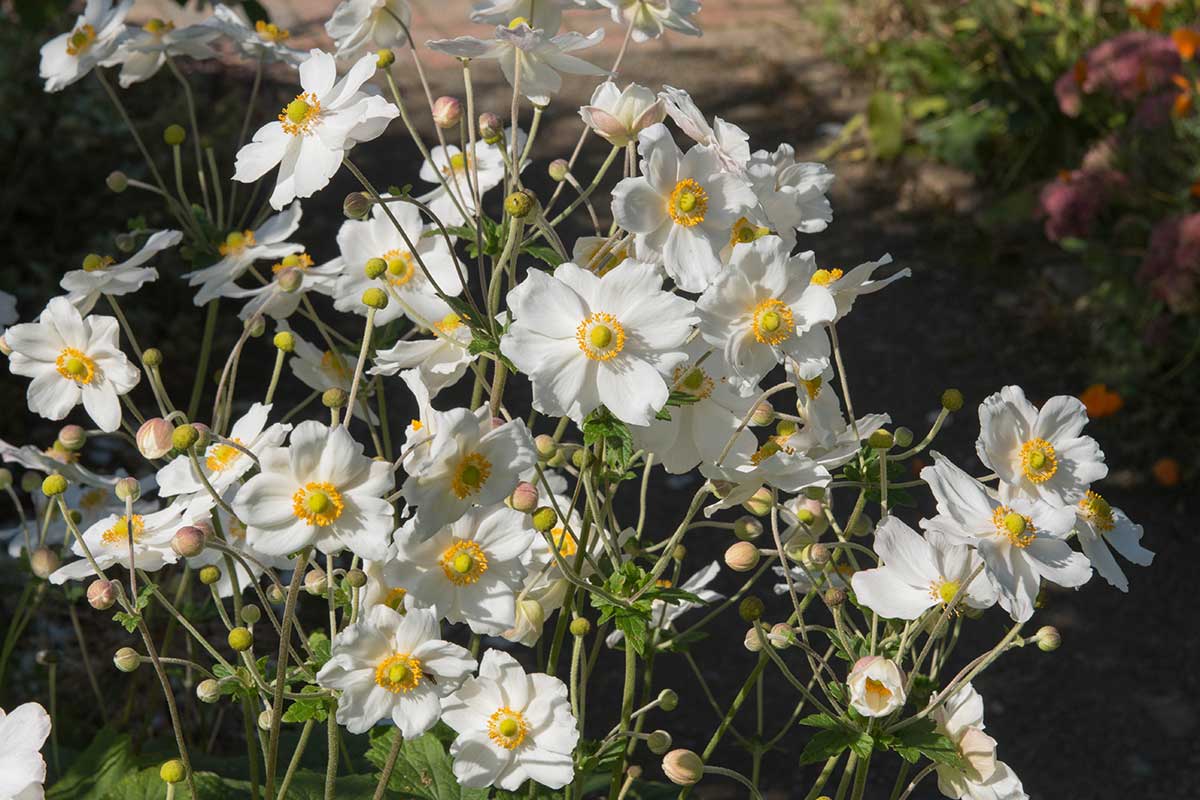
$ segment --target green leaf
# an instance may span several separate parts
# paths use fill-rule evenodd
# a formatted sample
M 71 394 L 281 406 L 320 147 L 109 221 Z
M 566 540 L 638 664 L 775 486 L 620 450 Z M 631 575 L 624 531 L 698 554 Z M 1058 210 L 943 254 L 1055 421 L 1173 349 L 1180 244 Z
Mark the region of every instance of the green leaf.
M 165 796 L 165 785 L 159 774 L 159 765 L 128 773 L 110 789 L 98 796 L 97 800 L 161 800 Z M 177 785 L 175 796 L 178 800 L 237 800 L 246 796 L 247 792 L 234 782 L 227 783 L 214 773 L 206 772 L 196 772 L 193 777 L 195 782 L 197 794 L 193 796 L 186 781 Z M 289 792 L 289 798 L 295 797 Z
M 877 91 L 869 98 L 867 110 L 867 133 L 873 154 L 877 159 L 890 160 L 896 158 L 902 152 L 904 143 L 904 112 L 899 98 L 890 91 Z
M 454 776 L 451 761 L 443 743 L 431 732 L 415 739 L 404 741 L 387 787 L 405 797 L 420 800 L 487 800 L 488 789 L 471 789 L 460 786 Z M 366 755 L 371 763 L 380 768 L 386 763 L 397 730 L 393 728 L 381 735 L 374 735 Z M 346 796 L 369 796 L 369 792 L 365 795 L 346 794 Z
M 829 729 L 841 729 L 845 727 L 845 723 L 825 713 L 819 713 L 807 716 L 799 720 L 799 724 L 814 727 Z
M 525 246 L 521 251 L 544 262 L 552 267 L 556 267 L 563 262 L 562 258 L 553 247 L 542 245 L 535 245 L 531 244 Z
M 626 466 L 632 459 L 635 448 L 632 435 L 625 423 L 619 420 L 605 407 L 601 406 L 590 414 L 583 422 L 584 445 L 590 447 L 602 442 L 606 470 L 600 477 L 609 481 L 621 481 L 626 473 Z
M 813 736 L 807 744 L 801 754 L 799 764 L 804 765 L 824 761 L 841 753 L 848 748 L 853 748 L 857 754 L 864 746 L 863 740 L 866 740 L 866 749 L 868 753 L 873 745 L 872 738 L 861 732 L 844 728 L 829 730 L 823 730 Z
M 309 637 L 309 646 L 311 647 L 313 655 L 309 660 L 315 671 L 320 669 L 331 657 L 331 643 L 328 635 L 320 631 L 314 631 Z
M 901 729 L 891 738 L 895 742 L 888 742 L 891 748 L 911 763 L 916 763 L 918 756 L 923 756 L 934 763 L 961 768 L 964 764 L 962 757 L 953 741 L 938 731 L 932 720 L 927 718 Z
M 290 704 L 281 717 L 284 722 L 298 723 L 310 720 L 323 721 L 327 720 L 329 709 L 329 699 L 323 696 L 319 696 L 308 699 L 297 699 Z M 307 685 L 302 688 L 302 694 L 308 694 L 322 692 L 319 686 Z
M 121 611 L 114 613 L 113 619 L 120 624 L 130 633 L 137 629 L 141 616 Z
M 104 792 L 128 773 L 136 769 L 129 736 L 108 726 L 99 730 L 87 748 L 74 759 L 66 773 L 45 792 L 46 800 L 97 800 L 104 796 Z

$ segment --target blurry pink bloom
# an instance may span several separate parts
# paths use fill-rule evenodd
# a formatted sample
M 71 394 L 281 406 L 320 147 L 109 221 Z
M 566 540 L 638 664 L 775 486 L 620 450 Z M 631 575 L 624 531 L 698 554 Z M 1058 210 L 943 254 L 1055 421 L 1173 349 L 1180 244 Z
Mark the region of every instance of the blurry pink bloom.
M 1180 72 L 1180 55 L 1170 37 L 1145 30 L 1136 30 L 1123 33 L 1104 42 L 1094 48 L 1070 70 L 1056 81 L 1055 90 L 1061 111 L 1068 116 L 1075 117 L 1080 113 L 1083 95 L 1102 92 L 1126 101 L 1135 101 L 1149 94 L 1157 94 L 1170 85 L 1172 76 Z
M 1126 184 L 1126 178 L 1122 173 L 1109 169 L 1086 169 L 1065 172 L 1057 179 L 1047 184 L 1040 193 L 1038 216 L 1044 219 L 1044 234 L 1052 241 L 1059 241 L 1064 238 L 1087 238 L 1098 216 L 1104 211 L 1115 191 Z
M 1154 295 L 1164 301 L 1173 313 L 1185 313 L 1200 310 L 1200 213 L 1171 217 L 1160 222 L 1153 231 L 1138 274 L 1139 278 L 1149 284 Z

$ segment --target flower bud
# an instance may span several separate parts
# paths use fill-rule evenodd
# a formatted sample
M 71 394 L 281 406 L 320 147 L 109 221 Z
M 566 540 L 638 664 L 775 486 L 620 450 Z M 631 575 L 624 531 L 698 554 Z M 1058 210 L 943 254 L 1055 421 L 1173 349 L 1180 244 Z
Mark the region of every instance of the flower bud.
M 376 66 L 380 69 L 386 69 L 394 63 L 395 59 L 395 55 L 393 51 L 389 49 L 380 49 L 376 51 Z
M 757 404 L 750 418 L 750 424 L 759 427 L 770 425 L 775 420 L 775 413 L 773 407 L 769 401 L 765 400 Z
M 271 727 L 272 714 L 271 710 L 268 709 L 263 711 L 258 715 L 257 722 L 258 728 L 263 731 L 270 731 Z
M 183 424 L 174 428 L 172 435 L 172 444 L 175 450 L 186 451 L 196 444 L 200 437 L 200 434 L 195 425 L 187 424 Z
M 570 167 L 568 162 L 564 159 L 559 158 L 552 161 L 548 167 L 548 173 L 552 180 L 556 182 L 560 182 L 566 179 L 570 172 Z
M 961 391 L 954 389 L 946 389 L 941 396 L 941 404 L 944 409 L 951 412 L 957 412 L 962 408 L 964 401 Z
M 68 483 L 65 477 L 58 473 L 52 473 L 43 480 L 41 485 L 42 491 L 47 497 L 54 497 L 60 495 L 66 491 Z
M 87 440 L 87 435 L 85 429 L 77 425 L 66 425 L 60 431 L 56 440 L 68 451 L 75 452 L 82 450 Z
M 243 622 L 248 625 L 255 625 L 261 618 L 262 613 L 260 608 L 254 604 L 247 604 L 243 606 L 240 616 Z
M 894 443 L 894 438 L 890 431 L 881 428 L 873 432 L 868 438 L 868 445 L 875 450 L 890 450 Z
M 198 577 L 201 583 L 205 585 L 212 585 L 218 582 L 221 578 L 222 574 L 220 568 L 215 565 L 208 565 L 201 568 L 198 573 Z
M 695 752 L 685 749 L 677 749 L 670 752 L 663 758 L 662 767 L 665 774 L 671 782 L 683 786 L 689 786 L 698 782 L 703 775 L 704 763 Z
M 182 782 L 186 776 L 186 769 L 181 760 L 173 759 L 162 763 L 159 774 L 161 779 L 168 784 L 176 784 Z
M 120 193 L 125 191 L 128 186 L 128 178 L 124 172 L 118 171 L 113 171 L 106 177 L 106 185 L 113 193 Z
M 174 428 L 170 423 L 158 416 L 147 420 L 140 426 L 135 437 L 139 453 L 144 457 L 151 460 L 161 458 L 167 455 L 173 448 L 173 436 Z
M 166 127 L 163 134 L 164 142 L 168 145 L 173 147 L 181 145 L 186 140 L 186 131 L 184 127 L 178 124 L 173 124 Z
M 739 615 L 744 622 L 751 623 L 760 619 L 765 610 L 765 604 L 761 599 L 755 596 L 747 596 L 739 604 L 738 611 Z
M 268 600 L 272 603 L 278 605 L 283 604 L 286 599 L 285 591 L 279 586 L 272 583 L 268 588 L 266 592 Z
M 772 506 L 772 498 L 771 491 L 765 487 L 761 487 L 748 499 L 742 503 L 742 507 L 750 513 L 761 518 L 769 513 Z
M 326 588 L 326 574 L 324 570 L 320 568 L 314 568 L 305 574 L 304 579 L 304 589 L 311 595 L 317 596 L 322 594 Z
M 734 523 L 734 533 L 737 538 L 744 541 L 753 541 L 763 534 L 763 525 L 759 520 L 752 516 L 743 516 Z
M 55 551 L 46 547 L 39 547 L 32 552 L 30 556 L 30 564 L 31 570 L 35 576 L 41 579 L 46 579 L 60 566 L 61 560 Z
M 503 137 L 503 129 L 501 120 L 495 113 L 489 112 L 483 112 L 478 119 L 478 125 L 480 134 L 487 144 L 497 144 Z
M 370 212 L 373 202 L 370 196 L 362 192 L 352 192 L 346 196 L 343 202 L 343 213 L 348 219 L 357 220 L 362 220 L 367 218 Z
M 10 470 L 6 468 L 0 467 L 0 491 L 8 490 L 13 484 L 13 476 Z
M 264 318 L 261 314 L 257 314 L 244 322 L 244 329 L 248 331 L 248 335 L 253 338 L 259 338 L 265 333 L 266 327 L 266 323 Z
M 536 600 L 530 598 L 526 598 L 520 602 L 518 610 L 518 619 L 522 618 L 528 622 L 533 629 L 539 630 L 544 626 L 546 613 L 544 608 L 541 603 Z
M 901 426 L 897 428 L 893 435 L 895 446 L 902 448 L 907 448 L 912 444 L 914 437 L 913 431 L 909 428 Z
M 818 542 L 810 545 L 808 549 L 807 558 L 814 566 L 821 567 L 828 563 L 831 557 L 831 553 L 829 547 L 822 543 Z
M 672 739 L 669 733 L 664 730 L 655 730 L 648 735 L 646 740 L 648 749 L 655 755 L 662 755 L 671 747 Z
M 440 129 L 451 129 L 459 126 L 462 116 L 462 104 L 458 99 L 450 96 L 441 96 L 436 99 L 433 105 L 432 116 L 435 123 Z
M 141 659 L 138 653 L 133 649 L 129 647 L 122 647 L 115 652 L 113 662 L 117 669 L 123 672 L 130 673 L 138 669 L 141 663 Z
M 743 644 L 746 650 L 753 653 L 757 653 L 761 651 L 763 647 L 763 637 L 760 637 L 759 630 L 755 627 L 751 627 L 747 631 L 744 637 Z
M 859 659 L 852 668 L 847 680 L 850 696 L 850 706 L 863 716 L 874 718 L 886 716 L 903 707 L 906 701 L 905 681 L 903 674 L 895 662 L 880 656 L 868 656 Z
M 227 641 L 231 649 L 237 652 L 242 652 L 250 649 L 253 644 L 253 635 L 246 627 L 235 627 L 228 632 Z
M 782 650 L 796 643 L 796 638 L 795 633 L 789 625 L 781 622 L 776 624 L 771 628 L 767 638 L 770 644 L 776 649 Z
M 583 637 L 589 634 L 591 630 L 591 624 L 589 620 L 583 617 L 577 617 L 570 622 L 570 631 L 573 636 L 579 637 Z
M 673 712 L 678 706 L 679 699 L 677 694 L 673 689 L 665 688 L 660 693 L 658 697 L 658 704 L 660 709 L 667 712 Z
M 671 555 L 673 560 L 677 562 L 682 562 L 686 556 L 687 552 L 687 547 L 681 544 L 677 544 L 674 548 Z
M 364 571 L 357 568 L 349 570 L 346 574 L 346 579 L 348 584 L 353 588 L 361 588 L 367 584 L 367 577 Z
M 552 530 L 557 521 L 557 515 L 553 508 L 549 506 L 541 506 L 534 511 L 532 515 L 532 520 L 534 529 L 540 532 L 545 533 Z
M 571 452 L 571 462 L 574 467 L 579 470 L 583 470 L 590 462 L 590 452 L 585 448 L 577 448 Z
M 539 457 L 544 460 L 550 458 L 558 449 L 553 437 L 547 434 L 540 434 L 534 438 L 535 448 Z
M 103 579 L 96 579 L 89 584 L 86 593 L 88 603 L 97 610 L 103 611 L 109 609 L 115 604 L 117 597 L 114 585 L 110 581 Z
M 1057 628 L 1050 626 L 1044 626 L 1039 628 L 1035 635 L 1035 640 L 1038 648 L 1044 652 L 1052 652 L 1058 649 L 1061 645 L 1061 635 Z
M 123 253 L 132 253 L 137 247 L 137 238 L 134 234 L 128 233 L 120 233 L 113 238 L 117 249 Z
M 527 191 L 517 191 L 511 193 L 505 198 L 504 205 L 505 212 L 514 218 L 522 218 L 528 215 L 533 207 L 533 201 L 530 195 Z
M 27 471 L 22 474 L 20 485 L 23 492 L 32 493 L 39 490 L 42 483 L 42 478 L 40 474 L 32 471 Z
M 846 533 L 852 536 L 861 538 L 870 534 L 873 529 L 873 520 L 866 514 L 860 514 L 858 518 L 854 521 L 854 525 L 847 528 Z
M 137 479 L 132 477 L 125 477 L 118 480 L 114 487 L 114 493 L 117 498 L 122 501 L 136 501 L 140 498 L 141 492 L 141 488 Z
M 376 287 L 371 287 L 364 291 L 362 297 L 362 303 L 369 308 L 380 310 L 387 307 L 389 300 L 387 294 L 383 289 Z
M 328 408 L 340 408 L 345 406 L 348 401 L 348 395 L 346 391 L 336 386 L 325 391 L 322 395 L 322 404 Z
M 276 281 L 280 290 L 286 293 L 293 293 L 300 290 L 303 286 L 304 274 L 299 268 L 287 268 L 280 271 L 276 276 Z
M 163 361 L 163 353 L 157 348 L 151 347 L 142 352 L 142 363 L 148 367 L 160 367 Z
M 828 587 L 823 594 L 823 599 L 827 606 L 831 608 L 835 608 L 845 603 L 847 596 L 845 590 L 839 587 Z
M 206 535 L 204 531 L 194 526 L 183 526 L 172 536 L 171 549 L 178 555 L 185 558 L 191 558 L 199 555 L 204 551 L 206 542 Z
M 522 481 L 515 488 L 508 499 L 510 507 L 519 512 L 524 513 L 529 513 L 535 510 L 538 506 L 538 493 L 536 488 L 530 483 Z
M 202 702 L 208 704 L 214 703 L 218 701 L 221 695 L 221 691 L 219 681 L 212 679 L 205 679 L 198 684 L 196 688 L 196 694 L 198 699 Z
M 753 543 L 746 541 L 740 541 L 730 546 L 725 552 L 724 557 L 726 565 L 731 569 L 737 572 L 746 572 L 755 568 L 759 563 L 761 555 L 758 549 Z

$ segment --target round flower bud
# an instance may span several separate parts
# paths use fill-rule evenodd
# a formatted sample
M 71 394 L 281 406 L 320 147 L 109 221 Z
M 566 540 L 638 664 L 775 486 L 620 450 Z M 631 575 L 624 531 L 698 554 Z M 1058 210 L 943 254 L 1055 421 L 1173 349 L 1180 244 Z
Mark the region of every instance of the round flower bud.
M 68 483 L 65 477 L 58 473 L 52 473 L 43 480 L 41 485 L 42 491 L 47 497 L 52 497 L 60 495 L 66 491 Z
M 522 481 L 515 488 L 508 499 L 508 504 L 515 510 L 522 513 L 529 513 L 535 510 L 538 506 L 538 493 L 536 488 L 530 483 Z
M 894 438 L 892 434 L 885 429 L 878 429 L 868 437 L 868 445 L 874 449 L 879 450 L 890 450 L 894 443 Z
M 570 631 L 573 636 L 579 637 L 583 637 L 589 634 L 591 630 L 591 624 L 589 620 L 583 617 L 577 617 L 570 622 Z
M 294 335 L 288 331 L 279 331 L 273 338 L 273 344 L 279 350 L 285 353 L 290 353 L 294 351 L 295 341 Z
M 271 727 L 272 712 L 268 709 L 259 713 L 257 720 L 257 725 L 261 731 L 269 731 Z
M 96 579 L 89 584 L 86 593 L 88 603 L 94 608 L 101 611 L 107 610 L 113 606 L 117 598 L 115 588 L 110 581 L 103 579 Z
M 393 51 L 389 49 L 380 49 L 376 51 L 376 64 L 378 69 L 385 69 L 391 66 L 395 60 L 395 55 Z
M 646 740 L 648 749 L 655 755 L 662 755 L 671 747 L 672 739 L 669 733 L 664 730 L 655 730 L 648 735 Z
M 240 616 L 243 622 L 249 625 L 255 625 L 261 618 L 262 612 L 258 606 L 254 604 L 247 604 L 243 606 Z
M 279 605 L 284 603 L 286 598 L 284 590 L 279 586 L 273 584 L 268 587 L 266 594 L 269 601 L 274 604 Z
M 664 772 L 670 781 L 678 785 L 687 786 L 697 783 L 703 775 L 704 764 L 700 757 L 691 750 L 683 749 L 677 749 L 670 752 L 663 758 L 662 767 Z
M 731 569 L 737 572 L 746 572 L 755 568 L 759 563 L 761 555 L 758 549 L 753 543 L 746 541 L 740 541 L 730 546 L 725 552 L 724 557 L 726 565 Z
M 72 452 L 77 452 L 83 448 L 87 440 L 87 435 L 85 429 L 78 425 L 66 425 L 60 431 L 56 440 L 62 444 L 65 449 Z
M 1044 652 L 1052 652 L 1058 649 L 1061 645 L 1061 635 L 1057 628 L 1050 626 L 1044 626 L 1039 628 L 1035 635 L 1035 640 L 1038 648 Z
M 374 280 L 384 274 L 388 270 L 387 262 L 381 258 L 376 257 L 367 260 L 364 266 L 364 273 L 368 279 Z
M 114 487 L 114 493 L 119 500 L 125 501 L 130 500 L 135 501 L 140 498 L 141 488 L 137 479 L 132 477 L 125 477 L 118 480 Z
M 748 596 L 741 601 L 738 608 L 739 615 L 744 622 L 751 623 L 761 618 L 765 610 L 765 604 L 761 599 L 755 596 Z
M 557 515 L 553 508 L 549 506 L 541 506 L 534 511 L 532 515 L 532 520 L 534 529 L 540 532 L 545 533 L 552 530 L 557 521 Z
M 311 595 L 317 596 L 322 594 L 326 588 L 326 574 L 324 570 L 319 568 L 314 568 L 305 574 L 304 579 L 304 589 Z
M 370 196 L 362 192 L 352 192 L 346 196 L 343 202 L 343 213 L 347 218 L 355 220 L 361 220 L 366 219 L 370 212 L 373 201 Z
M 569 163 L 564 159 L 559 158 L 552 161 L 548 167 L 548 173 L 553 181 L 560 182 L 566 179 L 570 171 Z
M 785 649 L 795 643 L 796 639 L 793 629 L 787 624 L 782 622 L 776 624 L 771 628 L 767 638 L 770 644 L 776 649 Z
M 535 448 L 539 457 L 544 460 L 549 458 L 557 452 L 558 447 L 552 436 L 545 434 L 540 434 L 534 438 Z
M 205 679 L 198 684 L 196 688 L 196 694 L 198 699 L 202 702 L 208 704 L 214 703 L 218 701 L 221 695 L 221 691 L 219 681 L 212 679 Z
M 658 697 L 658 704 L 660 709 L 667 712 L 673 712 L 678 706 L 679 699 L 677 693 L 673 690 L 668 688 L 662 690 Z
M 832 608 L 842 605 L 846 600 L 847 596 L 845 590 L 839 587 L 830 587 L 823 593 L 823 598 L 826 605 Z
M 460 123 L 462 116 L 462 104 L 458 99 L 450 96 L 441 96 L 435 100 L 432 110 L 432 117 L 438 128 L 449 129 L 457 127 Z
M 113 660 L 114 665 L 122 672 L 130 673 L 138 669 L 141 663 L 141 659 L 138 653 L 133 649 L 129 647 L 122 647 L 115 652 Z
M 252 338 L 259 338 L 265 333 L 266 327 L 266 322 L 261 314 L 248 319 L 244 324 L 244 329 L 247 330 Z
M 571 462 L 574 467 L 579 470 L 583 470 L 588 465 L 590 453 L 586 448 L 578 448 L 571 452 Z
M 387 294 L 384 290 L 377 287 L 373 287 L 364 291 L 362 298 L 362 303 L 367 307 L 379 310 L 387 307 L 388 303 L 388 298 Z
M 27 471 L 22 474 L 20 485 L 23 492 L 32 493 L 36 491 L 40 488 L 42 481 L 40 474 L 32 471 Z
M 742 503 L 743 508 L 750 513 L 760 517 L 766 516 L 769 513 L 772 506 L 772 496 L 770 490 L 765 487 L 761 487 L 748 499 Z
M 204 531 L 194 526 L 185 526 L 178 529 L 171 540 L 171 548 L 178 555 L 185 558 L 191 558 L 199 555 L 204 551 L 206 542 L 206 535 Z
M 544 626 L 546 613 L 544 608 L 541 603 L 533 599 L 527 598 L 519 603 L 519 607 L 517 611 L 517 618 L 527 621 L 532 628 L 539 631 Z
M 186 769 L 181 760 L 173 759 L 163 763 L 159 773 L 160 777 L 165 783 L 174 784 L 182 782 L 186 776 Z
M 120 193 L 126 190 L 128 186 L 128 178 L 124 172 L 118 171 L 113 171 L 106 177 L 106 185 L 113 193 Z
M 672 559 L 678 562 L 683 561 L 687 554 L 687 550 L 685 546 L 681 544 L 675 546 L 672 552 Z
M 61 560 L 55 551 L 46 547 L 41 547 L 34 550 L 30 556 L 30 566 L 32 571 L 35 576 L 41 579 L 46 579 L 60 566 Z
M 361 588 L 367 584 L 367 576 L 363 570 L 355 568 L 350 570 L 346 574 L 346 579 L 348 584 L 353 588 Z
M 746 633 L 744 637 L 743 644 L 746 650 L 753 653 L 761 652 L 763 646 L 763 642 L 756 627 L 751 627 Z
M 13 484 L 13 476 L 10 470 L 6 468 L 0 467 L 0 492 L 9 489 Z
M 211 585 L 217 583 L 220 579 L 222 574 L 220 568 L 215 565 L 207 565 L 200 569 L 198 575 L 200 582 L 205 585 Z
M 115 235 L 114 239 L 117 249 L 123 253 L 131 253 L 137 248 L 137 237 L 129 232 Z
M 276 277 L 276 281 L 281 291 L 288 293 L 293 293 L 302 289 L 304 276 L 302 271 L 298 268 L 288 268 L 279 272 Z
M 798 429 L 797 423 L 791 420 L 785 419 L 781 419 L 776 424 L 776 433 L 781 437 L 786 438 L 790 437 L 796 433 Z
M 533 207 L 533 202 L 528 192 L 524 191 L 517 191 L 509 194 L 505 199 L 504 204 L 505 212 L 515 218 L 522 218 L 529 214 Z
M 848 528 L 846 532 L 852 536 L 861 538 L 870 534 L 873 529 L 873 520 L 866 514 L 860 514 L 852 527 Z
M 737 538 L 744 541 L 753 541 L 763 534 L 763 525 L 759 520 L 752 516 L 743 516 L 734 523 L 734 533 Z
M 814 565 L 820 567 L 830 562 L 831 554 L 828 546 L 822 543 L 818 542 L 810 545 L 807 552 L 808 560 Z
M 167 455 L 173 448 L 173 437 L 174 427 L 167 421 L 159 417 L 147 419 L 139 428 L 135 437 L 139 453 L 144 457 L 151 460 L 161 458 Z
M 346 391 L 340 388 L 334 387 L 325 391 L 322 395 L 322 403 L 328 408 L 340 408 L 346 405 L 348 401 L 348 395 Z
M 200 433 L 194 425 L 188 424 L 183 424 L 174 428 L 172 435 L 172 444 L 175 450 L 186 451 L 198 442 L 200 437 Z
M 951 412 L 957 412 L 962 408 L 964 400 L 962 393 L 956 389 L 946 389 L 941 396 L 941 404 L 944 409 Z
M 231 649 L 237 652 L 249 650 L 253 644 L 253 635 L 246 627 L 235 627 L 228 632 L 227 641 Z
M 163 134 L 164 142 L 168 145 L 173 147 L 181 145 L 186 140 L 186 131 L 184 127 L 178 124 L 173 124 L 166 127 Z
M 157 348 L 150 347 L 143 352 L 142 359 L 142 363 L 148 367 L 156 367 L 161 366 L 163 359 L 163 353 Z
M 486 144 L 495 144 L 501 140 L 504 134 L 501 120 L 495 113 L 489 112 L 483 112 L 478 119 L 478 125 L 480 133 Z
M 906 448 L 912 444 L 914 437 L 913 431 L 909 428 L 901 426 L 897 428 L 893 434 L 894 442 L 897 447 Z
M 775 412 L 770 402 L 765 400 L 756 405 L 750 419 L 750 424 L 756 426 L 761 427 L 769 425 L 775 420 Z

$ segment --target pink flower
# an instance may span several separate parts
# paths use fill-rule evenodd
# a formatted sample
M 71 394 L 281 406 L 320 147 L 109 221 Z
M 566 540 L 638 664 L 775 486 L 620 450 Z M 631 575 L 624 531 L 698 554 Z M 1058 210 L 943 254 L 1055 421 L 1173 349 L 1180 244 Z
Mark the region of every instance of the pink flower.
M 1139 279 L 1148 283 L 1153 294 L 1164 301 L 1173 313 L 1184 313 L 1200 310 L 1200 213 L 1167 218 L 1159 223 L 1152 232 L 1138 275 Z
M 1125 185 L 1126 179 L 1122 173 L 1107 168 L 1085 169 L 1067 172 L 1045 186 L 1040 194 L 1038 216 L 1044 219 L 1045 236 L 1052 241 L 1059 241 L 1065 238 L 1085 238 L 1089 235 L 1096 220 L 1107 207 L 1116 189 Z
M 1111 94 L 1124 101 L 1135 101 L 1147 95 L 1157 95 L 1163 90 L 1169 88 L 1172 76 L 1179 72 L 1181 63 L 1177 49 L 1170 37 L 1146 30 L 1135 30 L 1120 34 L 1095 47 L 1069 71 L 1065 73 L 1056 81 L 1055 90 L 1060 109 L 1067 116 L 1076 117 L 1081 111 L 1083 95 L 1102 93 Z

